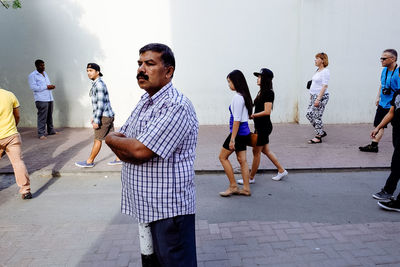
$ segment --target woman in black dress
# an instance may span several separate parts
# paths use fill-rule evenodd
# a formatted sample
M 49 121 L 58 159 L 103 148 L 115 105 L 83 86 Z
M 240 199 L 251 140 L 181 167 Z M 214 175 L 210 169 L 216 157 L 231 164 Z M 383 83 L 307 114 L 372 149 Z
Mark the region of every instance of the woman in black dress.
M 255 183 L 255 176 L 260 163 L 261 153 L 262 152 L 268 157 L 278 170 L 278 174 L 272 177 L 273 180 L 278 181 L 289 174 L 282 166 L 273 152 L 269 148 L 269 135 L 271 134 L 273 127 L 270 119 L 270 115 L 272 110 L 274 98 L 274 92 L 272 86 L 273 73 L 270 69 L 263 68 L 258 72 L 254 72 L 254 76 L 258 77 L 257 84 L 261 87 L 254 101 L 255 110 L 251 117 L 254 121 L 255 131 L 258 135 L 257 146 L 253 148 L 253 161 L 250 176 L 250 183 Z M 237 183 L 241 184 L 240 179 Z

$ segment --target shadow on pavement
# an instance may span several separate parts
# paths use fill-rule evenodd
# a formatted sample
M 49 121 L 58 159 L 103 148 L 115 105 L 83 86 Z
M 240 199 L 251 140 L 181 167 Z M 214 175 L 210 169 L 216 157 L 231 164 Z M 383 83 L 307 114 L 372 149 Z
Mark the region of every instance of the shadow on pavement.
M 23 145 L 24 147 L 24 141 L 29 144 L 27 149 L 23 149 L 23 158 L 29 174 L 32 174 L 33 172 L 51 168 L 51 174 L 53 178 L 35 192 L 34 197 L 39 195 L 56 181 L 60 175 L 59 172 L 71 158 L 77 154 L 90 143 L 92 142 L 92 137 L 90 136 L 84 139 L 80 137 L 76 139 L 70 135 L 64 136 L 62 129 L 59 135 L 50 137 L 44 141 L 32 140 L 32 132 L 21 132 Z M 0 190 L 7 188 L 15 183 L 15 179 L 12 183 L 8 182 L 1 183 Z M 12 167 L 10 163 L 1 169 L 13 172 L 12 171 Z M 72 144 L 75 140 L 80 141 L 79 143 Z M 78 132 L 75 134 L 79 134 L 79 130 Z

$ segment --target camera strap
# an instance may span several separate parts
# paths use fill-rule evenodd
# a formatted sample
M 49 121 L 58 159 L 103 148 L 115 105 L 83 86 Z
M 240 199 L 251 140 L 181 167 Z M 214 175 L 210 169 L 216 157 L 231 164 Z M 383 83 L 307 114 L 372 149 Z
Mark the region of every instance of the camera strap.
M 391 80 L 393 75 L 397 68 L 397 64 L 396 64 L 394 69 L 391 74 L 390 79 L 390 83 L 389 87 L 391 88 Z M 387 68 L 385 79 L 384 87 L 386 88 L 386 85 L 387 77 L 389 69 Z

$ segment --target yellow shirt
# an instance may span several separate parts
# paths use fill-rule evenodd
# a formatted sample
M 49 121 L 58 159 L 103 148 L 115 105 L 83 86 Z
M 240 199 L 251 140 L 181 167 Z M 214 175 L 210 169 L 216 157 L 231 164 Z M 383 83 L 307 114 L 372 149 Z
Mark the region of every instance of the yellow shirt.
M 18 133 L 14 116 L 13 111 L 14 108 L 18 108 L 19 104 L 18 100 L 12 92 L 7 91 L 3 89 L 0 89 L 0 139 L 3 139 L 12 135 Z

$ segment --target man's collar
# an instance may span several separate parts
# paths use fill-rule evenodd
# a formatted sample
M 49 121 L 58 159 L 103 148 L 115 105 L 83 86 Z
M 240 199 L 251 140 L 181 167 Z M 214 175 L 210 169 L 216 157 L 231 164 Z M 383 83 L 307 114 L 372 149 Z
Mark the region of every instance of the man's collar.
M 41 73 L 37 70 L 35 70 L 36 75 L 37 74 L 44 75 L 45 73 L 45 71 L 43 71 L 43 74 Z
M 96 83 L 100 78 L 100 76 L 98 77 L 94 80 L 92 80 L 92 85 Z
M 173 87 L 172 81 L 171 81 L 164 86 L 156 93 L 150 97 L 150 96 L 147 92 L 142 96 L 142 100 L 145 100 L 150 99 L 154 102 L 161 98 L 164 94 L 166 92 L 171 88 Z

